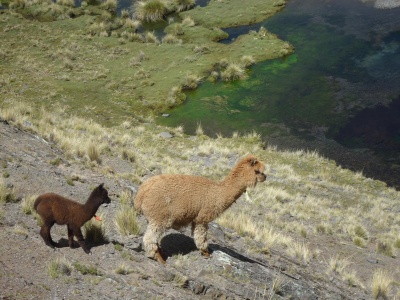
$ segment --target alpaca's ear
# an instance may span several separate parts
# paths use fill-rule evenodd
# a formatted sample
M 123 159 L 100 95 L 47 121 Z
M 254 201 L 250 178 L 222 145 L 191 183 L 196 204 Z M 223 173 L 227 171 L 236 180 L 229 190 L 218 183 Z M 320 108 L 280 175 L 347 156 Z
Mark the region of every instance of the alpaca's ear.
M 101 183 L 99 186 L 99 188 L 104 188 L 104 183 Z
M 251 166 L 252 166 L 256 165 L 258 161 L 256 160 L 258 159 L 251 159 L 250 162 Z

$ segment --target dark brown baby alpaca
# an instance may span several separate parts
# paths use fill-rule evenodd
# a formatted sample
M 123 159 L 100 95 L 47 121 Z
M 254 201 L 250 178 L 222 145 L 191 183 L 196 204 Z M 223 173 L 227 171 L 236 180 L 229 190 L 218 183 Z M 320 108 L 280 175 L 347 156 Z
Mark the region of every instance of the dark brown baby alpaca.
M 77 238 L 78 242 L 84 251 L 89 255 L 90 251 L 85 242 L 80 228 L 89 220 L 94 217 L 100 205 L 104 203 L 110 203 L 110 199 L 107 190 L 101 184 L 93 190 L 85 204 L 79 203 L 54 193 L 48 193 L 40 195 L 36 200 L 34 204 L 34 208 L 40 216 L 42 218 L 43 224 L 40 231 L 40 234 L 47 245 L 53 248 L 57 245 L 52 239 L 50 233 L 51 228 L 55 223 L 59 225 L 67 225 L 68 231 L 68 244 L 72 249 L 73 243 L 73 235 Z

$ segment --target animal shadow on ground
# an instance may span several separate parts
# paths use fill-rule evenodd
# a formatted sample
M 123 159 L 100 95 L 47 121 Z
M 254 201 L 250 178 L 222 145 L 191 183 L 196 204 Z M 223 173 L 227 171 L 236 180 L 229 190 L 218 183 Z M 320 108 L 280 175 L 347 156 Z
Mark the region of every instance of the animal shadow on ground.
M 178 254 L 185 255 L 193 251 L 198 250 L 194 242 L 194 239 L 184 234 L 180 233 L 171 233 L 166 235 L 161 239 L 160 246 L 162 250 L 162 254 L 164 259 L 171 257 Z
M 186 255 L 193 251 L 196 251 L 197 249 L 193 238 L 181 233 L 172 233 L 164 236 L 161 241 L 160 246 L 162 250 L 163 258 L 166 259 L 175 255 L 181 254 L 182 255 Z M 209 243 L 209 250 L 211 255 L 215 251 L 219 251 L 224 253 L 243 262 L 253 263 L 258 264 L 265 266 L 264 264 L 252 259 L 245 256 L 227 247 L 221 246 L 217 244 Z
M 109 242 L 107 241 L 97 242 L 93 242 L 88 240 L 87 243 L 89 249 L 100 246 L 109 244 Z M 56 243 L 55 247 L 58 248 L 62 248 L 69 247 L 68 240 L 69 239 L 62 238 Z M 73 247 L 71 248 L 79 248 L 80 246 L 78 242 L 74 240 L 73 243 Z

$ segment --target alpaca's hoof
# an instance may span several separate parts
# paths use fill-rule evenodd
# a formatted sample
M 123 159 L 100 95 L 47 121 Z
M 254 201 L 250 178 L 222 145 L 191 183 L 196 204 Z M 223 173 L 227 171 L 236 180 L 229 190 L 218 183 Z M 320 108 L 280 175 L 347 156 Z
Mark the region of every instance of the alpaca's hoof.
M 157 250 L 154 256 L 154 259 L 164 265 L 166 265 L 166 262 L 163 258 L 159 250 Z
M 208 250 L 201 250 L 201 254 L 207 258 L 209 258 L 211 255 Z

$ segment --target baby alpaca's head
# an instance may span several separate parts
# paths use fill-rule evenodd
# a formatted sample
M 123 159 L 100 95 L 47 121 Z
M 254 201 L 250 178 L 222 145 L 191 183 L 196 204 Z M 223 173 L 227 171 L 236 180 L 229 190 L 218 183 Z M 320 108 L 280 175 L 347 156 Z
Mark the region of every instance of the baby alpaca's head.
M 91 194 L 91 198 L 95 197 L 101 200 L 101 203 L 99 204 L 107 204 L 111 202 L 111 200 L 108 195 L 108 192 L 106 188 L 104 188 L 104 182 L 97 187 L 95 188 Z

